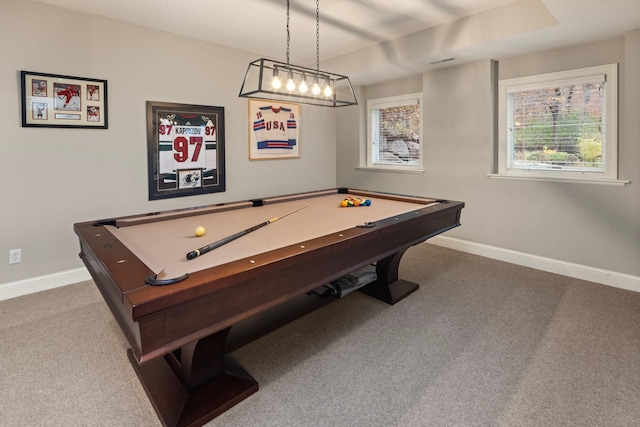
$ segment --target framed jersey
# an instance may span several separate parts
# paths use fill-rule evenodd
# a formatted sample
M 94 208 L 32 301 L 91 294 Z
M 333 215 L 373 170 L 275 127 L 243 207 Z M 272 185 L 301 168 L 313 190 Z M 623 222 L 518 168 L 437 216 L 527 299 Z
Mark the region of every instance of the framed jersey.
M 248 125 L 249 139 L 249 160 L 257 160 L 287 158 L 300 158 L 300 104 L 276 101 L 249 99 L 249 121 Z
M 225 191 L 224 122 L 224 107 L 218 107 L 147 101 L 147 128 L 149 184 L 149 200 L 177 197 Z

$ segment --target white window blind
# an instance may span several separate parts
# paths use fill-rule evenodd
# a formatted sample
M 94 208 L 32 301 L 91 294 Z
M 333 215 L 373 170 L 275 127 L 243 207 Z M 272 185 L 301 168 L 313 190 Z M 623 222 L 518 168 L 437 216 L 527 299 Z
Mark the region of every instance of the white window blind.
M 369 130 L 368 134 L 367 167 L 373 167 L 384 166 L 398 168 L 422 168 L 421 129 L 421 104 L 419 94 L 410 94 L 396 97 L 369 100 L 368 107 Z
M 509 124 L 508 133 L 510 151 L 508 168 L 540 168 L 561 169 L 566 168 L 574 170 L 602 172 L 604 168 L 605 138 L 606 124 L 604 120 L 606 81 L 602 78 L 595 80 L 589 79 L 581 83 L 565 82 L 537 89 L 517 90 L 509 91 L 507 95 Z
M 499 81 L 500 96 L 498 170 L 499 175 L 564 179 L 617 179 L 617 64 L 596 67 Z

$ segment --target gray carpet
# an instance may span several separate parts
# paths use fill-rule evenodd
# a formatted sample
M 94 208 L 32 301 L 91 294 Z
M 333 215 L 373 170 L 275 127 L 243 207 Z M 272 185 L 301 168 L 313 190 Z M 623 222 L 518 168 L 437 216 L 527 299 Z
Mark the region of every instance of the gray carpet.
M 422 284 L 419 291 L 392 307 L 356 292 L 268 335 L 236 351 L 233 356 L 259 381 L 260 391 L 211 422 L 211 426 L 640 426 L 640 294 L 504 263 L 423 243 L 407 252 L 401 264 L 401 277 Z M 125 354 L 127 342 L 92 282 L 86 282 L 0 302 L 0 425 L 6 426 L 157 426 L 159 422 Z

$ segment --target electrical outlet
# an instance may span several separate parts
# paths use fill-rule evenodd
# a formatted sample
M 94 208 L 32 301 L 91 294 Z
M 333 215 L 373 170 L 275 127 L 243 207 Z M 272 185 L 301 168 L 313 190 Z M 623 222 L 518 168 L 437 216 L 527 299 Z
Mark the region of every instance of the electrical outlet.
M 21 261 L 21 249 L 13 249 L 9 251 L 9 264 L 13 264 L 20 263 Z

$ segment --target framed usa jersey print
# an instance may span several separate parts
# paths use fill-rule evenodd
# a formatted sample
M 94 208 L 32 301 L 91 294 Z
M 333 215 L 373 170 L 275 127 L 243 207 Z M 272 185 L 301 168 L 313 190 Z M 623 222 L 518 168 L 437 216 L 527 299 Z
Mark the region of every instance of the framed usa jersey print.
M 147 124 L 149 187 L 149 200 L 161 199 L 225 191 L 224 107 L 219 107 L 147 101 Z
M 249 99 L 249 160 L 258 160 L 288 158 L 300 158 L 300 104 L 277 101 L 259 100 Z

